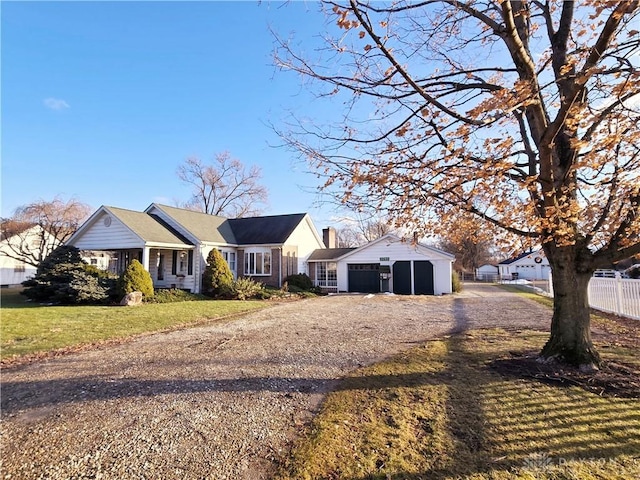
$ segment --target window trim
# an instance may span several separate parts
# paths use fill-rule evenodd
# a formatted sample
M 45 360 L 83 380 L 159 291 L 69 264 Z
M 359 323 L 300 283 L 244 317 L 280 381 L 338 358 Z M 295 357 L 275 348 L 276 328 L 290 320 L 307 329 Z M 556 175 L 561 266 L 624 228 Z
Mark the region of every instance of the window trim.
M 322 287 L 328 288 L 332 288 L 337 287 L 337 262 L 333 261 L 325 261 L 321 262 L 316 262 L 316 285 Z M 334 268 L 328 268 L 331 264 Z M 334 273 L 331 277 L 330 279 L 330 273 Z M 322 271 L 324 271 L 322 275 L 321 274 Z
M 268 277 L 272 275 L 272 254 L 271 249 L 256 249 L 244 252 L 244 275 L 249 276 Z M 259 268 L 257 262 L 259 258 L 261 262 Z M 257 273 L 259 271 L 262 273 Z

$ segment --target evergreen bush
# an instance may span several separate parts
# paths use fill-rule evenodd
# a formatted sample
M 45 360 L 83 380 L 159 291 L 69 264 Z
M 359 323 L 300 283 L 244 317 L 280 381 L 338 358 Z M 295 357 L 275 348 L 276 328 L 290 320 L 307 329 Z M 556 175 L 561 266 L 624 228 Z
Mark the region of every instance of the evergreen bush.
M 292 286 L 298 288 L 303 291 L 311 291 L 313 288 L 313 283 L 309 276 L 304 273 L 300 273 L 298 274 L 290 275 L 284 280 L 287 282 L 290 292 Z
M 110 298 L 113 293 L 115 285 L 115 279 L 108 274 L 88 265 L 82 260 L 78 249 L 70 246 L 62 246 L 53 251 L 39 266 L 35 276 L 23 283 L 24 289 L 22 293 L 33 301 L 60 304 L 84 304 L 103 303 Z
M 233 280 L 233 276 L 226 261 L 224 259 L 220 251 L 214 248 L 212 249 L 207 258 L 207 265 L 202 276 L 202 285 L 203 293 L 209 296 L 218 297 L 222 297 L 229 296 L 232 292 Z
M 119 278 L 118 285 L 119 294 L 122 296 L 135 291 L 140 291 L 142 294 L 144 299 L 151 299 L 154 295 L 153 281 L 150 275 L 138 260 L 134 259 L 128 266 Z

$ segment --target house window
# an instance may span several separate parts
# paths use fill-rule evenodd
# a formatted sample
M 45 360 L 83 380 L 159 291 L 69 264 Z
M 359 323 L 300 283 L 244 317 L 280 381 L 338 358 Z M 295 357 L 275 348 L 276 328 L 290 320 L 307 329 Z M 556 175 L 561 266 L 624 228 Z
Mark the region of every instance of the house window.
M 256 252 L 245 252 L 245 262 L 244 275 L 271 275 L 271 253 L 268 251 Z
M 184 274 L 186 273 L 187 263 L 187 252 L 183 251 L 181 251 L 179 255 L 180 256 L 179 263 L 179 274 L 185 275 Z
M 232 273 L 235 273 L 236 269 L 236 253 L 234 252 L 221 252 L 225 261 L 226 261 Z
M 325 287 L 337 287 L 337 266 L 336 262 L 320 262 L 316 264 L 316 282 L 318 286 Z
M 21 263 L 16 263 L 14 266 L 14 273 L 22 273 L 26 271 L 25 268 L 25 263 L 23 262 L 19 262 Z
M 157 279 L 160 280 L 164 280 L 164 254 L 158 252 L 157 261 Z

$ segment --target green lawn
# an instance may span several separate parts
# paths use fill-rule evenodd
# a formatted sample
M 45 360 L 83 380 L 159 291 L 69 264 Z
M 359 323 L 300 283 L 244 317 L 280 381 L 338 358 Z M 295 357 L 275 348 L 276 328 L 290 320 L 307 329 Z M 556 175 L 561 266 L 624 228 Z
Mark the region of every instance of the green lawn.
M 342 380 L 324 402 L 323 407 L 289 457 L 284 460 L 277 479 L 314 479 L 385 480 L 389 479 L 544 480 L 640 479 L 640 400 L 636 398 L 616 398 L 597 395 L 577 386 L 559 386 L 513 375 L 505 376 L 490 368 L 490 361 L 500 358 L 512 358 L 515 352 L 535 352 L 540 350 L 549 334 L 530 331 L 514 333 L 496 329 L 469 332 L 430 342 L 378 364 L 358 370 Z M 635 363 L 637 352 L 632 349 L 619 348 L 614 352 L 602 349 L 603 358 Z
M 14 289 L 1 289 L 0 294 L 0 338 L 1 358 L 5 360 L 15 356 L 19 356 L 78 346 L 108 340 L 119 339 L 146 332 L 160 331 L 198 323 L 212 319 L 217 319 L 252 310 L 263 308 L 269 304 L 263 301 L 233 301 L 209 300 L 159 304 L 146 304 L 136 307 L 98 306 L 42 306 L 29 302 Z

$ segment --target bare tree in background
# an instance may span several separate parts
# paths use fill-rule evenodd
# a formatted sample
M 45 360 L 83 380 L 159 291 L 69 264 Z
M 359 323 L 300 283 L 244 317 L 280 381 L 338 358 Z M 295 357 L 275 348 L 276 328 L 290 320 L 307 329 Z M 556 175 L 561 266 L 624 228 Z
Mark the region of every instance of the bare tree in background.
M 359 213 L 354 217 L 347 218 L 342 220 L 343 226 L 337 229 L 337 243 L 340 248 L 358 247 L 377 239 L 389 233 L 397 233 L 390 223 L 374 215 L 368 215 L 363 213 Z
M 591 370 L 601 362 L 591 338 L 588 284 L 594 271 L 640 252 L 640 70 L 638 63 L 640 48 L 640 1 L 437 0 L 380 2 L 362 0 L 326 1 L 322 3 L 335 22 L 324 37 L 324 47 L 304 56 L 282 40 L 275 60 L 282 68 L 304 76 L 316 95 L 343 107 L 333 124 L 322 125 L 293 117 L 280 137 L 305 158 L 325 180 L 323 191 L 331 191 L 348 207 L 369 206 L 394 218 L 397 226 L 408 226 L 441 236 L 451 232 L 451 220 L 463 211 L 516 236 L 526 237 L 542 247 L 553 271 L 554 307 L 550 336 L 540 355 L 542 361 L 560 360 Z
M 18 207 L 11 218 L 2 221 L 2 240 L 7 239 L 6 246 L 3 250 L 4 254 L 9 257 L 37 267 L 56 247 L 69 239 L 91 212 L 91 207 L 75 199 L 71 199 L 65 202 L 59 196 L 50 201 L 42 200 Z
M 268 195 L 267 189 L 258 183 L 262 176 L 260 168 L 254 165 L 247 169 L 243 163 L 236 159 L 232 158 L 228 152 L 218 153 L 212 164 L 206 164 L 198 158 L 188 158 L 183 164 L 178 167 L 177 176 L 185 183 L 191 185 L 193 194 L 190 200 L 181 206 L 209 214 L 235 218 L 259 215 L 267 201 Z

